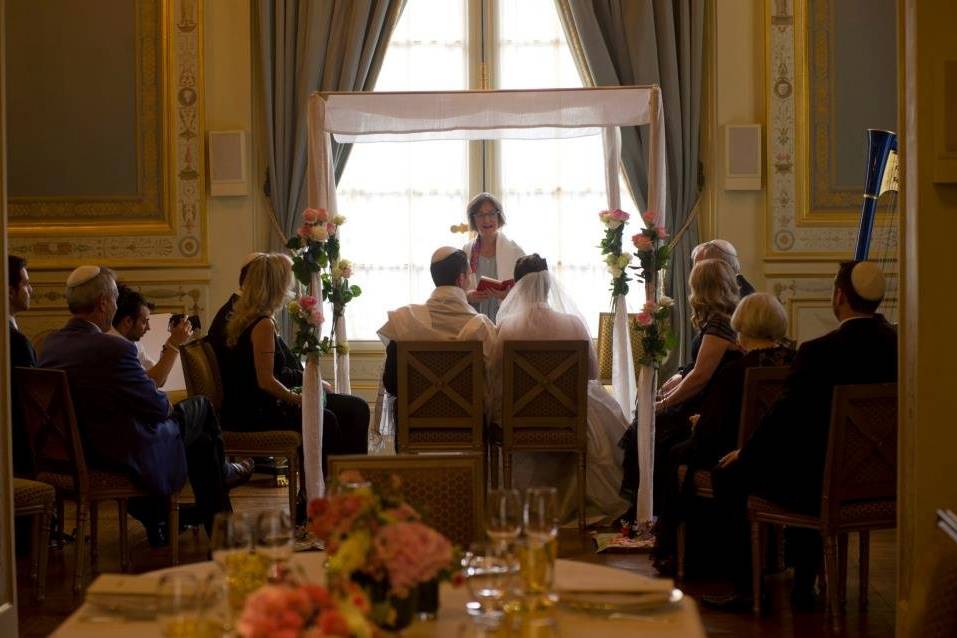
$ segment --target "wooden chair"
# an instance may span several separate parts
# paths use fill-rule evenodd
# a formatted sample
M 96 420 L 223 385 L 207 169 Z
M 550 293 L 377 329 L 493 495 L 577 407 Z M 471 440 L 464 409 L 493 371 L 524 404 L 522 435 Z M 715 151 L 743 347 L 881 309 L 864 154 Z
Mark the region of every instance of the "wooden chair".
M 505 487 L 511 488 L 512 478 L 512 454 L 517 451 L 528 452 L 573 452 L 578 455 L 577 474 L 580 530 L 585 528 L 585 496 L 586 492 L 588 345 L 587 341 L 565 341 L 550 340 L 546 341 L 504 341 L 502 426 L 492 428 L 492 444 L 501 448 Z M 495 452 L 492 448 L 493 475 L 498 475 L 494 466 Z
M 745 375 L 738 435 L 738 450 L 742 447 L 783 391 L 786 379 L 790 372 L 790 367 L 753 367 L 745 371 Z M 676 543 L 676 581 L 683 582 L 685 575 L 686 549 L 686 522 L 682 520 L 677 526 Z M 692 476 L 695 498 L 714 499 L 711 470 L 698 470 Z M 687 479 L 688 465 L 681 465 L 678 469 L 679 485 Z M 779 539 L 778 547 L 782 546 Z
M 31 546 L 31 568 L 30 577 L 34 587 L 34 596 L 37 602 L 42 602 L 45 597 L 45 585 L 49 551 L 50 525 L 56 498 L 55 488 L 48 484 L 21 478 L 14 478 L 14 495 L 15 517 L 30 517 L 32 521 Z
M 444 451 L 463 451 L 484 452 L 485 367 L 482 342 L 477 341 L 397 342 L 398 397 L 396 397 L 398 450 L 401 454 Z
M 801 527 L 818 530 L 823 536 L 828 602 L 832 620 L 836 619 L 846 591 L 847 534 L 854 531 L 859 533 L 859 602 L 862 609 L 866 608 L 868 599 L 869 530 L 896 528 L 897 448 L 897 384 L 878 384 L 836 386 L 834 391 L 827 453 L 824 470 L 820 516 L 813 516 L 797 513 L 753 495 L 748 498 L 748 516 L 751 523 L 753 573 L 754 613 L 760 614 L 762 576 L 763 538 L 766 525 Z
M 296 511 L 299 469 L 299 450 L 301 446 L 301 437 L 299 433 L 291 430 L 268 430 L 256 432 L 230 431 L 228 423 L 222 423 L 225 452 L 227 456 L 270 456 L 283 457 L 287 459 L 289 471 L 288 490 L 289 511 L 294 516 Z M 220 415 L 223 401 L 222 384 L 216 354 L 207 337 L 192 341 L 180 346 L 181 360 L 188 396 L 205 395 Z
M 34 368 L 17 368 L 19 382 L 17 386 L 23 421 L 35 463 L 37 481 L 51 485 L 55 490 L 62 522 L 62 501 L 67 498 L 76 502 L 76 561 L 73 592 L 79 593 L 86 587 L 86 554 L 90 552 L 90 567 L 95 571 L 97 563 L 97 515 L 99 502 L 117 501 L 121 571 L 128 571 L 130 564 L 127 521 L 127 505 L 130 498 L 149 495 L 135 485 L 125 474 L 88 468 L 70 394 L 66 373 L 61 370 Z M 179 494 L 173 494 L 169 500 L 169 526 L 171 530 L 179 530 Z M 175 565 L 179 559 L 179 534 L 170 533 L 171 563 Z M 88 524 L 90 547 L 86 544 Z
M 349 455 L 329 457 L 330 477 L 338 477 L 345 470 L 356 470 L 373 485 L 384 485 L 394 476 L 400 477 L 404 498 L 423 515 L 423 520 L 433 526 L 460 547 L 467 548 L 470 543 L 484 538 L 484 488 L 483 455 L 475 453 L 455 453 L 451 454 L 421 454 L 382 456 Z

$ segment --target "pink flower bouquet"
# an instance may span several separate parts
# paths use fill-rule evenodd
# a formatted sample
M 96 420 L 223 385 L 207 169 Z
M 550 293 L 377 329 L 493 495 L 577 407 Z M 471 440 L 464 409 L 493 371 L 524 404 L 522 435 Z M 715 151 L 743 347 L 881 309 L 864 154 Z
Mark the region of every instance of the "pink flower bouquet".
M 288 583 L 266 585 L 250 594 L 236 626 L 237 633 L 244 638 L 296 638 L 300 636 L 330 636 L 350 638 L 370 638 L 377 633 L 367 617 L 371 609 L 368 598 L 358 586 L 351 586 L 341 595 L 335 596 L 326 588 L 316 585 L 300 585 Z

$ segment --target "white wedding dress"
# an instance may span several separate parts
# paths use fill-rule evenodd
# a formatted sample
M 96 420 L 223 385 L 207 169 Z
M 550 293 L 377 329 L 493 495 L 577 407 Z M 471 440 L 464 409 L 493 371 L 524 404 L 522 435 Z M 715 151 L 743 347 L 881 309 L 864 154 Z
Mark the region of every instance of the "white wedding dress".
M 589 523 L 612 523 L 627 511 L 629 503 L 618 495 L 622 478 L 623 451 L 617 445 L 628 426 L 618 404 L 597 380 L 597 359 L 594 346 L 584 321 L 555 278 L 548 271 L 526 274 L 511 291 L 500 308 L 497 319 L 498 331 L 490 375 L 492 395 L 490 404 L 500 411 L 502 386 L 502 343 L 513 340 L 587 340 L 589 344 L 589 372 L 587 418 L 586 517 Z M 577 519 L 577 467 L 574 454 L 564 453 L 524 453 L 514 453 L 512 466 L 513 486 L 518 489 L 535 486 L 555 486 L 558 490 L 561 521 L 566 522 Z

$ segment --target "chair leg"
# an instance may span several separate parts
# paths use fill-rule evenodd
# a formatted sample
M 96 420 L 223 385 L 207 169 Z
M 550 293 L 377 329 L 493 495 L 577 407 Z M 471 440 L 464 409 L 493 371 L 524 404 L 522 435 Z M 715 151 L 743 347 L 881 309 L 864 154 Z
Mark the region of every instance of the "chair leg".
M 579 524 L 580 533 L 584 533 L 586 524 L 586 466 L 587 460 L 586 455 L 583 451 L 579 451 L 578 478 Z
M 41 518 L 42 514 L 37 513 L 30 517 L 31 525 L 31 543 L 30 572 L 29 576 L 35 592 L 36 591 L 39 573 L 40 553 Z
M 56 501 L 57 524 L 59 527 L 59 533 L 57 539 L 57 548 L 62 550 L 64 545 L 64 536 L 66 535 L 65 522 L 65 500 L 62 495 L 58 493 Z
M 288 483 L 287 487 L 288 491 L 289 510 L 291 519 L 295 521 L 299 486 L 299 476 L 300 470 L 298 462 L 298 450 L 292 450 L 287 458 Z
M 774 572 L 779 573 L 785 571 L 784 530 L 784 526 L 775 526 L 774 530 L 775 536 L 775 541 Z
M 499 447 L 493 444 L 489 444 L 489 459 L 490 485 L 492 489 L 497 489 L 499 486 Z
M 859 605 L 861 610 L 865 610 L 868 605 L 869 573 L 869 531 L 862 529 L 859 533 Z
M 73 587 L 74 595 L 78 595 L 84 590 L 86 578 L 87 542 L 88 506 L 85 500 L 78 499 L 76 513 L 76 537 L 74 545 L 75 551 L 75 564 L 74 583 Z
M 762 612 L 761 605 L 763 577 L 762 571 L 763 567 L 762 562 L 762 539 L 763 525 L 758 521 L 752 519 L 751 526 L 752 579 L 753 610 L 754 614 L 759 616 Z
M 52 513 L 52 507 L 42 513 L 39 517 L 40 522 L 39 537 L 39 558 L 38 573 L 36 582 L 35 597 L 37 602 L 42 602 L 45 598 L 45 593 L 46 575 L 48 567 L 48 562 Z
M 839 594 L 838 598 L 842 608 L 845 606 L 847 594 L 847 576 L 848 554 L 848 533 L 843 533 L 838 535 L 838 563 L 839 567 L 838 580 Z
M 828 608 L 831 620 L 836 624 L 838 613 L 840 607 L 839 602 L 840 597 L 839 572 L 838 544 L 836 535 L 829 534 L 824 536 L 823 542 L 824 546 L 824 555 L 827 578 Z
M 685 576 L 685 561 L 686 539 L 686 523 L 682 521 L 678 524 L 676 532 L 676 583 L 683 583 Z
M 503 447 L 502 452 L 503 480 L 505 490 L 506 489 L 512 489 L 512 462 L 511 451 Z
M 90 557 L 90 566 L 91 574 L 98 574 L 98 502 L 94 501 L 90 503 Z
M 178 499 L 175 495 L 170 497 L 169 512 L 169 527 L 171 558 L 171 564 L 175 566 L 179 564 L 179 546 L 180 542 L 179 525 L 179 506 Z
M 117 498 L 118 526 L 120 561 L 121 572 L 126 573 L 130 571 L 130 557 L 128 533 L 128 521 L 127 517 L 128 507 L 128 501 L 124 498 Z

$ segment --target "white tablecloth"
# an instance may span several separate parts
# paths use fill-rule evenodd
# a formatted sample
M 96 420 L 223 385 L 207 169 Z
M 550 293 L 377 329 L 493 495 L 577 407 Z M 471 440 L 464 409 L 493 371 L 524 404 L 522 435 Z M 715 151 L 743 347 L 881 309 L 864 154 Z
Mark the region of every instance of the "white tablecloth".
M 562 637 L 574 636 L 601 637 L 641 636 L 645 638 L 704 638 L 705 633 L 694 601 L 686 597 L 670 611 L 612 620 L 596 616 L 559 610 L 557 615 Z M 660 582 L 631 572 L 593 564 L 564 560 L 558 560 L 556 568 L 556 589 L 620 588 L 625 589 L 644 587 L 660 589 Z M 105 616 L 84 604 L 53 633 L 53 637 L 104 638 L 131 636 L 151 638 L 162 636 L 157 622 L 127 621 Z M 467 629 L 472 622 L 466 612 L 466 603 L 471 599 L 467 587 L 455 588 L 443 583 L 440 595 L 441 608 L 435 621 L 416 621 L 401 634 L 409 638 L 425 638 L 469 635 Z M 314 582 L 322 582 L 325 553 L 297 553 L 292 561 L 301 566 Z M 202 576 L 217 569 L 213 562 L 191 564 L 148 574 L 154 576 L 172 570 L 187 570 Z

